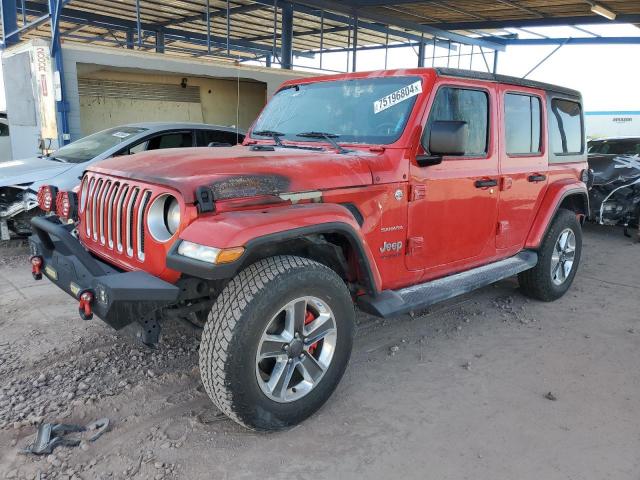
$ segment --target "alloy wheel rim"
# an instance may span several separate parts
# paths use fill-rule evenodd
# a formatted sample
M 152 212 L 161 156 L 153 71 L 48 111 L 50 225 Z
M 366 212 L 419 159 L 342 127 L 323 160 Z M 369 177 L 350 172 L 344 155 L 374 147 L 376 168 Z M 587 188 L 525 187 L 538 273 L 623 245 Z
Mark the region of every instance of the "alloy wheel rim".
M 570 275 L 574 265 L 576 249 L 576 239 L 575 234 L 572 229 L 568 228 L 561 232 L 555 244 L 551 259 L 551 278 L 553 283 L 559 286 L 566 282 Z
M 271 318 L 261 336 L 256 353 L 255 370 L 258 384 L 265 395 L 276 402 L 287 403 L 295 401 L 309 394 L 319 383 L 328 369 L 334 356 L 337 338 L 337 328 L 334 315 L 328 305 L 317 297 L 305 296 L 293 300 L 285 305 Z

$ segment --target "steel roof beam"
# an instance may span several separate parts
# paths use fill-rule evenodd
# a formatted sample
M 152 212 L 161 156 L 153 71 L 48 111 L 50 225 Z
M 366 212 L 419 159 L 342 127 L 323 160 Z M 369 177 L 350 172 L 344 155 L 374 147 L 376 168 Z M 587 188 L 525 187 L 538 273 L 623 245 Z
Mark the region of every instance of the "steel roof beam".
M 474 38 L 444 30 L 430 25 L 426 25 L 406 20 L 384 13 L 378 13 L 365 10 L 359 9 L 330 0 L 294 0 L 294 3 L 311 7 L 339 12 L 349 15 L 353 15 L 387 25 L 403 28 L 417 32 L 450 40 L 459 43 L 484 47 L 490 49 L 504 50 L 504 45 L 490 41 L 483 38 Z
M 503 41 L 504 45 L 515 46 L 550 45 L 605 45 L 609 44 L 620 45 L 636 45 L 640 44 L 640 37 L 582 37 L 578 38 L 572 37 L 567 38 L 547 38 L 525 39 L 507 39 Z
M 559 26 L 586 25 L 601 24 L 640 23 L 640 14 L 622 14 L 617 16 L 614 22 L 598 15 L 593 15 L 562 17 L 555 17 L 524 19 L 508 20 L 500 20 L 440 23 L 430 24 L 431 27 L 452 30 L 486 29 L 509 28 Z
M 207 13 L 206 15 L 206 9 L 204 12 L 184 17 L 173 19 L 162 22 L 155 23 L 155 25 L 162 26 L 173 26 L 200 20 L 206 21 Z M 263 8 L 263 6 L 258 4 L 250 4 L 230 8 L 229 15 L 242 14 L 248 13 L 252 11 L 258 10 Z M 215 14 L 218 17 L 226 18 L 227 14 L 226 8 L 214 8 L 209 10 L 211 15 Z
M 293 0 L 296 5 L 296 11 L 304 14 L 319 17 L 320 11 L 324 11 L 324 19 L 342 23 L 353 26 L 354 22 L 350 15 L 358 14 L 358 29 L 364 29 L 399 37 L 418 42 L 429 39 L 417 34 L 389 27 L 393 26 L 424 33 L 430 37 L 435 36 L 453 41 L 457 43 L 478 45 L 482 43 L 485 48 L 504 50 L 502 45 L 448 32 L 417 23 L 400 20 L 388 15 L 374 15 L 364 11 L 354 11 L 343 5 L 326 0 L 307 0 L 303 1 Z M 272 7 L 274 3 L 270 0 L 253 0 L 253 2 Z M 367 18 L 374 21 L 367 21 L 362 18 Z
M 512 7 L 533 15 L 540 18 L 545 18 L 546 15 L 539 11 L 528 7 L 523 6 L 513 0 L 496 0 L 499 2 Z
M 0 6 L 1 10 L 3 37 L 5 47 L 19 42 L 20 38 L 18 27 L 17 5 L 15 0 L 1 0 Z
M 387 49 L 410 48 L 419 47 L 420 43 L 418 42 L 409 42 L 407 43 L 403 43 L 389 44 L 388 46 L 382 45 L 372 45 L 362 46 L 358 48 L 358 51 L 383 50 Z M 322 53 L 328 54 L 333 53 L 353 52 L 353 47 L 339 47 L 337 48 L 329 48 L 322 50 Z M 437 46 L 441 48 L 449 48 L 453 53 L 458 51 L 457 45 L 452 43 L 449 47 L 450 42 L 444 41 L 438 41 Z M 433 45 L 433 41 L 425 41 L 424 45 L 429 48 Z M 308 51 L 307 53 L 317 54 L 321 53 L 320 49 Z M 424 58 L 430 58 L 429 56 Z
M 330 27 L 323 29 L 316 29 L 301 31 L 294 31 L 294 38 L 298 38 L 302 37 L 309 36 L 324 34 L 340 33 L 348 30 L 351 28 L 348 26 L 338 26 L 336 27 Z M 275 37 L 272 33 L 271 35 L 266 35 L 250 37 L 245 40 L 252 41 L 258 41 L 271 40 Z M 280 40 L 281 34 L 276 32 L 275 38 Z
M 60 19 L 66 22 L 78 24 L 83 24 L 90 23 L 96 26 L 108 29 L 109 28 L 121 30 L 137 29 L 137 21 L 118 18 L 75 9 L 71 7 L 65 7 L 60 14 Z M 164 28 L 165 39 L 172 38 L 193 43 L 197 43 L 204 42 L 206 45 L 207 35 L 203 33 L 190 32 L 169 28 Z M 231 39 L 231 46 L 236 50 L 264 54 L 271 54 L 273 49 L 271 45 L 265 45 L 241 39 Z M 40 4 L 35 2 L 27 2 L 27 7 L 30 12 L 47 13 L 47 5 Z M 156 32 L 161 28 L 153 24 L 141 23 L 141 30 Z M 228 40 L 224 37 L 212 36 L 212 43 L 223 44 L 226 46 Z M 295 51 L 294 56 L 309 57 L 308 53 Z

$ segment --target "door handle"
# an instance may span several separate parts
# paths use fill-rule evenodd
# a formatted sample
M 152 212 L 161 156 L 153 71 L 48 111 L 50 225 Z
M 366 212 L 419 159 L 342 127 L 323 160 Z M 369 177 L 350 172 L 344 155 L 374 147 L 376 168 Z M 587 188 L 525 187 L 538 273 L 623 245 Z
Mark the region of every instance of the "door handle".
M 546 175 L 540 174 L 533 174 L 528 177 L 528 181 L 531 182 L 536 182 L 534 183 L 545 181 L 546 179 Z
M 498 185 L 498 180 L 496 179 L 486 179 L 484 180 L 476 180 L 474 184 L 476 188 L 483 188 L 494 187 Z

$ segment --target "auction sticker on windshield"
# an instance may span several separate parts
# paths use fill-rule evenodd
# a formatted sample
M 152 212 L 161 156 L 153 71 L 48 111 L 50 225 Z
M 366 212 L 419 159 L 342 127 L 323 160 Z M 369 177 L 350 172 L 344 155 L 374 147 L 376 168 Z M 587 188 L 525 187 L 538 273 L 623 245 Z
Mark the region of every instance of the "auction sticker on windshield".
M 421 81 L 417 81 L 385 96 L 378 100 L 374 101 L 374 114 L 376 114 L 417 95 L 422 93 Z
M 126 132 L 122 132 L 118 131 L 113 133 L 112 136 L 123 139 L 128 137 L 132 134 Z

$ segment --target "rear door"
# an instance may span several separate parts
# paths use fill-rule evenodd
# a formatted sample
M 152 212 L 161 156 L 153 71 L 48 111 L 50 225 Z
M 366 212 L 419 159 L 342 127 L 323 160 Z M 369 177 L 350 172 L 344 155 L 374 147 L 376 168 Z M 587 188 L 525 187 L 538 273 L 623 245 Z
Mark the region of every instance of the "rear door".
M 467 151 L 461 156 L 445 156 L 441 164 L 422 168 L 412 161 L 411 168 L 406 267 L 411 270 L 426 269 L 426 277 L 433 277 L 468 268 L 495 254 L 495 224 L 497 215 L 498 195 L 497 106 L 494 93 L 476 82 L 452 80 L 438 86 L 429 112 L 424 130 L 425 140 L 423 144 L 428 145 L 431 124 L 438 120 L 451 120 L 466 121 L 469 129 Z
M 545 101 L 543 92 L 532 89 L 500 85 L 501 136 L 504 140 L 500 146 L 500 196 L 498 220 L 496 234 L 496 249 L 505 256 L 521 249 L 524 243 L 534 217 L 547 185 L 548 163 L 545 138 Z

